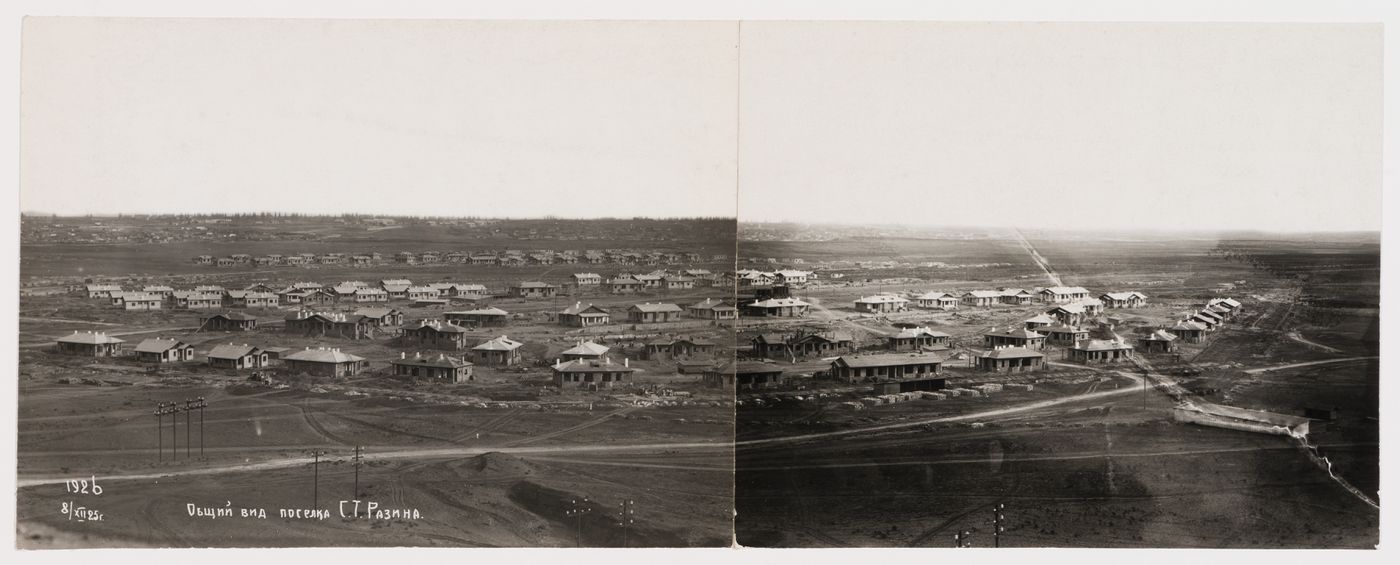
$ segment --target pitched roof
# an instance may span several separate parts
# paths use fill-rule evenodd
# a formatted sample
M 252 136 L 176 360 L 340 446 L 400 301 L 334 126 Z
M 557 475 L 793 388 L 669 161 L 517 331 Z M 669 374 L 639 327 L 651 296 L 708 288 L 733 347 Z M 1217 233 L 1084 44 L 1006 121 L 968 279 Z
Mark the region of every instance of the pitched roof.
M 918 300 L 936 300 L 948 298 L 955 299 L 957 298 L 945 292 L 931 291 L 915 297 Z
M 1188 320 L 1184 320 L 1179 322 L 1170 329 L 1176 330 L 1203 331 L 1207 328 L 1206 327 L 1196 322 Z
M 354 311 L 353 315 L 369 317 L 370 318 L 382 318 L 394 313 L 398 313 L 398 311 L 391 308 L 373 307 L 371 308 L 362 308 Z
M 1064 312 L 1074 314 L 1082 314 L 1086 312 L 1084 305 L 1079 303 L 1075 303 L 1071 304 L 1066 304 L 1058 306 L 1047 311 L 1047 313 L 1060 312 Z
M 391 365 L 418 366 L 423 367 L 446 368 L 450 368 L 454 369 L 474 365 L 471 363 L 459 358 L 448 356 L 440 353 L 437 357 L 431 356 L 415 357 L 411 358 L 405 357 L 390 360 Z
M 254 321 L 258 319 L 250 315 L 238 312 L 223 312 L 210 315 L 205 319 L 220 318 L 237 321 Z
M 669 303 L 642 303 L 631 306 L 629 310 L 634 310 L 642 312 L 678 312 L 682 310 L 679 306 Z
M 770 308 L 794 306 L 810 306 L 810 304 L 796 298 L 772 298 L 750 304 L 751 307 L 762 308 Z
M 406 284 L 386 284 L 382 286 L 386 292 L 395 293 L 401 293 L 406 292 L 410 289 L 410 285 Z
M 1154 330 L 1150 335 L 1142 339 L 1153 341 L 1173 341 L 1179 338 L 1175 335 L 1161 329 Z
M 205 356 L 209 358 L 226 359 L 234 359 L 259 352 L 259 348 L 245 344 L 223 344 L 215 347 Z
M 1106 297 L 1112 300 L 1129 300 L 1135 298 L 1145 299 L 1147 295 L 1134 291 L 1128 292 L 1110 292 L 1102 294 L 1101 297 Z
M 409 325 L 404 326 L 404 331 L 414 331 L 426 329 L 430 329 L 439 333 L 468 333 L 466 329 L 456 325 L 442 322 L 441 320 L 420 320 Z
M 1029 330 L 1023 327 L 1018 327 L 1000 331 L 988 331 L 983 336 L 994 336 L 1015 338 L 1022 339 L 1033 339 L 1046 337 L 1036 331 Z
M 496 307 L 485 307 L 487 308 L 482 308 L 465 311 L 447 312 L 443 315 L 453 314 L 458 315 L 495 316 L 505 316 L 509 313 Z
M 849 367 L 873 367 L 905 365 L 928 363 L 942 363 L 946 360 L 941 356 L 929 353 L 888 353 L 884 354 L 846 356 L 839 357 L 834 363 L 839 363 Z
M 322 349 L 307 349 L 286 355 L 281 358 L 285 360 L 320 363 L 343 363 L 363 361 L 363 357 L 343 352 L 336 349 Z
M 1023 348 L 1012 347 L 994 350 L 980 354 L 979 356 L 984 358 L 999 359 L 1022 358 L 1043 358 L 1044 354 Z
M 517 283 L 512 285 L 512 288 L 554 288 L 555 285 L 537 281 L 528 281 Z
M 1057 295 L 1076 294 L 1087 294 L 1088 290 L 1082 287 L 1076 286 L 1057 286 L 1055 287 L 1048 287 L 1042 290 L 1041 293 L 1048 293 Z
M 1084 351 L 1100 351 L 1133 349 L 1132 345 L 1116 340 L 1107 340 L 1094 339 L 1090 340 L 1084 340 L 1075 344 L 1072 349 Z
M 139 343 L 135 348 L 135 352 L 156 353 L 161 353 L 170 349 L 183 345 L 180 341 L 172 339 L 156 338 L 148 338 Z
M 610 362 L 605 360 L 583 359 L 577 359 L 560 363 L 552 366 L 552 369 L 557 372 L 591 372 L 599 370 L 604 370 L 616 372 L 634 372 L 635 370 L 623 364 Z
M 492 351 L 510 351 L 523 346 L 523 343 L 509 339 L 505 336 L 500 336 L 473 347 L 473 350 Z
M 1001 296 L 1001 292 L 993 290 L 973 290 L 975 291 L 970 291 L 964 294 L 964 296 L 971 296 L 977 298 L 996 298 Z
M 711 298 L 707 298 L 702 301 L 688 306 L 689 309 L 713 309 L 724 306 L 729 306 L 721 299 Z
M 611 349 L 609 347 L 589 341 L 578 344 L 574 347 L 565 350 L 560 354 L 567 355 L 602 355 Z
M 1038 323 L 1051 324 L 1055 323 L 1055 320 L 1046 314 L 1040 314 L 1031 318 L 1024 320 L 1025 323 Z
M 892 295 L 875 295 L 868 297 L 862 297 L 854 301 L 857 304 L 865 303 L 872 304 L 897 303 L 908 302 L 908 300 L 898 296 Z
M 607 310 L 590 303 L 581 303 L 575 302 L 577 303 L 559 312 L 560 314 L 569 315 L 577 315 L 594 310 L 602 314 L 608 314 Z
M 900 331 L 887 337 L 894 339 L 912 339 L 922 337 L 952 337 L 948 334 L 940 331 L 935 331 L 925 327 L 918 327 L 914 328 L 907 328 Z
M 124 343 L 124 340 L 99 332 L 75 332 L 74 334 L 57 339 L 56 341 L 62 343 L 89 344 L 113 344 Z

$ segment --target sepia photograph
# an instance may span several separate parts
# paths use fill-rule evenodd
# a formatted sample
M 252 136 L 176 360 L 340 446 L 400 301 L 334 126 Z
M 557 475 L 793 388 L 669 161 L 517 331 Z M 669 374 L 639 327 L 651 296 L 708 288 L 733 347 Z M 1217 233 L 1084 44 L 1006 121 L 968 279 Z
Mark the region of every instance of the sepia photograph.
M 1379 357 L 1381 141 L 1381 28 L 1370 25 L 748 22 L 743 25 L 738 292 L 736 467 L 737 544 L 767 547 L 1371 548 L 1379 542 Z
M 734 25 L 713 23 L 461 22 L 198 20 L 29 18 L 25 25 L 18 397 L 17 545 L 22 548 L 423 546 L 468 547 L 728 547 L 732 537 L 733 332 L 734 198 Z
M 1280 557 L 1380 558 L 1383 478 L 1383 277 L 1387 53 L 1385 23 L 1361 10 L 1343 17 L 1172 17 L 1036 12 L 698 12 L 658 18 L 615 9 L 561 16 L 362 11 L 315 12 L 37 11 L 16 18 L 14 274 L 12 426 L 14 553 L 42 559 L 150 555 L 141 549 L 267 549 L 250 555 L 425 557 L 424 548 L 510 550 L 441 554 L 520 561 L 533 549 L 583 549 L 556 557 L 840 562 L 949 556 L 970 558 L 1184 555 L 1185 548 L 1225 561 L 1268 549 Z M 219 552 L 158 552 L 173 559 Z

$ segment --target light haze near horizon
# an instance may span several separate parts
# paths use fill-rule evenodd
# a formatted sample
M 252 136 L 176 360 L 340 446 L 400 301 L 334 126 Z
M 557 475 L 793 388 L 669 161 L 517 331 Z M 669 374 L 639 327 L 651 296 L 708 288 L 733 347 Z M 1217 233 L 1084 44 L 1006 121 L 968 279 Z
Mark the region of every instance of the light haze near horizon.
M 1377 25 L 840 22 L 537 22 L 27 18 L 24 31 L 20 209 L 46 213 L 294 212 L 527 217 L 736 216 L 742 221 L 1106 229 L 1319 231 L 1380 230 L 1382 31 Z
M 1047 228 L 1304 231 L 1380 230 L 1381 224 L 1382 148 L 1382 27 L 1368 24 L 1197 24 L 814 22 L 743 23 L 739 220 L 903 224 L 997 225 Z
M 123 19 L 30 17 L 23 30 L 21 210 L 49 213 L 278 212 L 537 217 L 733 217 L 735 204 L 736 26 L 723 22 L 562 22 L 429 20 Z

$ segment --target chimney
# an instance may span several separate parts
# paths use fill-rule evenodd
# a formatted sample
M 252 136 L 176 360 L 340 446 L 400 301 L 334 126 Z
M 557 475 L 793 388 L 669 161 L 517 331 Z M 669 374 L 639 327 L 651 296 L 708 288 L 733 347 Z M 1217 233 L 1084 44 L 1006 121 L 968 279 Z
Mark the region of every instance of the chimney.
M 630 359 L 625 357 L 624 360 L 624 367 L 626 367 L 630 368 Z
M 406 359 L 406 352 L 401 352 L 401 359 Z

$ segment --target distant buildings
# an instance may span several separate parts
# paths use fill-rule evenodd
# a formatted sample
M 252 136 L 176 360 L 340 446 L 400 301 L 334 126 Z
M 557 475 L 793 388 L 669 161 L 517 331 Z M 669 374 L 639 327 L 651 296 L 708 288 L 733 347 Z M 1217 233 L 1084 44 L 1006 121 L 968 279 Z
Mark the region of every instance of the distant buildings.
M 733 320 L 737 318 L 737 308 L 719 299 L 708 298 L 700 302 L 692 304 L 687 307 L 687 312 L 690 317 L 695 318 L 713 320 Z
M 368 363 L 364 358 L 341 351 L 337 348 L 322 348 L 308 349 L 288 354 L 282 357 L 282 361 L 286 370 L 290 373 L 329 377 L 343 377 L 357 375 L 368 368 Z
M 999 303 L 1001 299 L 1001 292 L 994 290 L 974 290 L 966 293 L 962 296 L 962 300 L 965 305 L 971 306 L 984 307 L 993 305 Z
M 1067 358 L 1072 361 L 1087 364 L 1109 364 L 1123 362 L 1130 362 L 1134 356 L 1134 347 L 1121 340 L 1091 340 L 1080 340 L 1067 350 Z
M 498 327 L 506 325 L 510 315 L 507 311 L 493 307 L 485 307 L 465 311 L 447 312 L 443 313 L 443 319 L 450 324 L 467 327 Z
M 981 370 L 996 372 L 1024 372 L 1038 370 L 1044 366 L 1044 355 L 1038 352 L 1023 348 L 1014 347 L 994 350 L 978 354 L 974 358 L 974 365 Z
M 554 385 L 562 389 L 567 388 L 594 390 L 614 387 L 620 383 L 630 382 L 634 371 L 627 362 L 617 364 L 605 359 L 578 359 L 559 363 L 552 366 Z
M 915 351 L 934 348 L 947 348 L 951 335 L 944 332 L 932 330 L 927 327 L 917 327 L 915 328 L 907 328 L 886 337 L 886 345 L 888 349 L 895 351 Z
M 149 363 L 159 363 L 192 361 L 194 357 L 194 346 L 175 339 L 149 338 L 139 343 L 134 350 L 138 361 Z
M 411 343 L 427 348 L 457 350 L 466 348 L 468 339 L 468 330 L 456 325 L 435 319 L 425 319 L 403 328 L 401 340 L 406 343 Z
M 420 353 L 415 353 L 413 357 L 408 357 L 406 353 L 401 353 L 401 357 L 390 361 L 392 375 L 402 376 L 454 383 L 468 382 L 474 379 L 473 364 L 465 360 L 443 354 L 425 356 Z
M 952 310 L 957 308 L 959 301 L 957 297 L 947 293 L 934 291 L 917 296 L 914 300 L 916 305 L 921 308 L 925 308 L 947 310 Z
M 854 301 L 855 308 L 859 311 L 870 313 L 885 313 L 902 311 L 907 308 L 908 300 L 894 295 L 876 295 L 868 297 L 862 297 Z
M 1063 304 L 1080 301 L 1089 298 L 1089 291 L 1082 287 L 1076 287 L 1059 286 L 1055 287 L 1049 287 L 1041 290 L 1038 295 L 1041 301 L 1045 303 Z
M 73 355 L 95 357 L 112 357 L 122 355 L 124 340 L 108 335 L 104 332 L 75 332 L 71 335 L 56 339 L 58 352 Z
M 1036 350 L 1043 349 L 1047 336 L 1036 331 L 1028 330 L 1022 327 L 999 330 L 994 328 L 983 334 L 983 340 L 984 346 L 990 349 L 1009 348 L 1022 348 Z
M 924 378 L 940 374 L 944 359 L 938 355 L 926 353 L 889 353 L 885 354 L 842 356 L 831 362 L 831 370 L 833 377 L 850 382 L 862 382 L 872 380 L 890 380 Z
M 476 364 L 490 366 L 512 366 L 520 363 L 522 358 L 520 349 L 524 344 L 510 339 L 503 335 L 487 341 L 472 348 L 472 353 Z
M 631 306 L 628 310 L 628 320 L 632 323 L 661 323 L 677 321 L 681 318 L 682 310 L 678 305 L 667 303 L 642 303 Z
M 577 301 L 575 304 L 557 313 L 557 320 L 562 325 L 573 327 L 588 327 L 610 324 L 610 314 L 606 309 L 591 304 L 585 304 Z
M 560 354 L 560 358 L 565 361 L 585 359 L 599 359 L 609 351 L 609 347 L 595 343 L 591 341 L 581 341 L 575 346 L 565 350 Z
M 1099 300 L 1108 308 L 1138 308 L 1146 305 L 1147 296 L 1139 292 L 1133 291 L 1131 292 L 1111 292 L 1100 295 Z
M 246 344 L 235 344 L 231 343 L 214 347 L 206 356 L 209 366 L 214 368 L 238 370 L 265 367 L 268 363 L 269 355 L 260 348 Z
M 789 297 L 785 298 L 769 298 L 749 303 L 743 307 L 746 315 L 757 317 L 804 317 L 808 314 L 811 304 L 796 298 Z
M 547 298 L 555 296 L 558 291 L 558 286 L 542 282 L 534 281 L 513 284 L 509 289 L 509 293 L 511 297 L 520 298 Z

